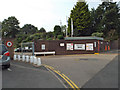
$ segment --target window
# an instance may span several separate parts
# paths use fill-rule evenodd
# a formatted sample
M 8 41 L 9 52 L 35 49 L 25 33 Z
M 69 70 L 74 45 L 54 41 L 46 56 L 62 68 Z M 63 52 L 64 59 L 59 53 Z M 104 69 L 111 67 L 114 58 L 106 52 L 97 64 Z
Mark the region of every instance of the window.
M 45 44 L 42 44 L 41 47 L 42 50 L 45 50 Z

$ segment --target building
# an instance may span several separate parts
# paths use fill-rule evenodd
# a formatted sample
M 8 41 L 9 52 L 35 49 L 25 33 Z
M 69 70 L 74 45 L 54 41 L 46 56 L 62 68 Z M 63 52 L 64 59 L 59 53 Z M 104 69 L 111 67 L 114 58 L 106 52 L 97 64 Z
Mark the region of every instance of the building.
M 109 42 L 104 41 L 104 39 L 99 37 L 66 37 L 65 40 L 36 40 L 35 43 L 35 52 L 46 52 L 55 51 L 56 55 L 61 55 L 76 54 L 92 54 L 101 52 L 105 51 L 110 50 L 110 46 Z

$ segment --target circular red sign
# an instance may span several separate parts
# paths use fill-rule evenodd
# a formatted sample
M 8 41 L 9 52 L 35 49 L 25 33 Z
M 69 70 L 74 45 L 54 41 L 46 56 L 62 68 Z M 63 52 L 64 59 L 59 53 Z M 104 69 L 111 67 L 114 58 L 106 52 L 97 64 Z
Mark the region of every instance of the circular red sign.
M 7 47 L 12 47 L 13 43 L 11 41 L 7 41 L 6 44 Z

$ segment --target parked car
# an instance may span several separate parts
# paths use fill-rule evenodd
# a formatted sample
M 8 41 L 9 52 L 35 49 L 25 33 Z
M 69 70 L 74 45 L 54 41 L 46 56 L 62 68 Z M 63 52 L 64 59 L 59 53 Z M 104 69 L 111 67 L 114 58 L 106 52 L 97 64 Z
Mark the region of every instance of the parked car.
M 10 54 L 7 48 L 4 44 L 0 44 L 0 65 L 2 65 L 2 69 L 5 68 L 9 68 L 10 66 Z

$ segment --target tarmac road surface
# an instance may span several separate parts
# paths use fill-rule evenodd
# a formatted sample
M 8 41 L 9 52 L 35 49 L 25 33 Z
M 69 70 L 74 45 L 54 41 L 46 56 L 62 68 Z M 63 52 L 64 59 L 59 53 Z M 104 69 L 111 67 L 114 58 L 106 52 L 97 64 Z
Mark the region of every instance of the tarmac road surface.
M 11 64 L 11 68 L 7 70 L 3 70 L 2 73 L 2 87 L 5 88 L 65 88 L 61 82 L 50 72 L 44 67 L 37 68 L 32 66 L 32 65 L 26 63 L 14 61 L 12 61 Z
M 107 65 L 114 60 L 114 58 L 119 54 L 115 53 L 113 54 L 105 53 L 103 54 L 99 54 L 97 55 L 93 54 L 89 54 L 85 55 L 87 54 L 82 55 L 84 54 L 76 55 L 66 55 L 58 56 L 60 55 L 53 56 L 49 56 L 41 57 L 43 65 L 44 64 L 46 64 L 51 66 L 68 76 L 79 88 L 81 88 L 90 80 L 98 74 L 96 73 L 98 73 L 104 68 L 106 68 L 106 64 Z M 110 86 L 112 87 L 116 87 L 117 89 L 117 86 Z M 106 87 L 108 88 L 107 85 Z M 107 74 L 106 72 L 105 74 Z M 115 82 L 114 84 L 116 84 Z M 114 80 L 114 77 L 113 78 Z

